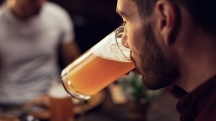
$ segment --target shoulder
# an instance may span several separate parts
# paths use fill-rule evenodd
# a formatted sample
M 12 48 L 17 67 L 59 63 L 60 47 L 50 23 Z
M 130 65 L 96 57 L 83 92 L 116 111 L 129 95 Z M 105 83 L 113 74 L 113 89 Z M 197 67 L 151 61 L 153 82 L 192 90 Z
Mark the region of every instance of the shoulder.
M 205 108 L 200 111 L 196 119 L 196 121 L 216 121 L 216 100 L 215 99 L 216 97 L 214 96 L 212 101 L 209 101 L 206 105 L 205 103 Z
M 4 11 L 5 6 L 1 5 L 0 6 L 0 15 L 2 15 L 3 14 L 5 10 Z
M 10 9 L 4 4 L 3 3 L 0 7 L 0 21 L 2 22 L 3 19 L 5 21 L 6 18 L 8 18 L 9 14 L 8 10 Z
M 185 121 L 184 119 L 192 119 L 189 121 L 193 121 L 191 120 L 194 119 L 194 121 L 216 121 L 216 95 L 215 97 L 216 91 L 216 75 L 210 79 L 206 81 L 206 82 L 190 93 L 184 96 L 178 103 L 176 107 L 180 114 L 182 118 L 182 119 L 181 121 Z

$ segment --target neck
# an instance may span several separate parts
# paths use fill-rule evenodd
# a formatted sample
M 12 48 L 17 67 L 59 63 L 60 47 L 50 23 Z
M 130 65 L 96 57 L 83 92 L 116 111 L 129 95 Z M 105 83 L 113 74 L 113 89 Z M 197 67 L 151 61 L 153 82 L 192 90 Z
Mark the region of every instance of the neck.
M 23 13 L 22 12 L 17 4 L 16 0 L 7 0 L 7 5 L 11 10 L 13 15 L 14 14 L 17 18 L 22 19 L 24 20 L 30 18 L 28 16 Z
M 214 41 L 213 39 L 202 35 L 206 35 L 201 33 L 199 34 L 195 32 L 196 34 L 192 40 L 191 38 L 187 41 L 191 41 L 191 43 L 186 43 L 187 48 L 184 48 L 184 51 L 181 57 L 181 63 L 180 67 L 182 67 L 181 70 L 181 77 L 177 83 L 177 85 L 184 89 L 185 91 L 190 92 L 197 88 L 199 86 L 206 82 L 207 80 L 216 74 L 216 58 L 215 54 L 216 50 L 215 44 L 212 42 L 216 41 L 216 38 Z

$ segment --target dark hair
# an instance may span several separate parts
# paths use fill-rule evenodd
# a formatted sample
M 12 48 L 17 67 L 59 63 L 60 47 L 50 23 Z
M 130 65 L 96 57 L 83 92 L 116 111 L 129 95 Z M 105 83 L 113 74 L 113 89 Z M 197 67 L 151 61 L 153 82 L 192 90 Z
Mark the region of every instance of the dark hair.
M 174 4 L 183 6 L 190 14 L 195 23 L 196 23 L 206 32 L 207 32 L 211 34 L 215 34 L 216 30 L 216 16 L 215 11 L 216 13 L 216 9 L 215 4 L 216 6 L 216 0 L 169 0 Z M 132 0 L 137 4 L 139 11 L 140 15 L 144 17 L 148 17 L 152 12 L 157 1 L 158 0 Z
M 158 1 L 156 0 L 133 0 L 136 4 L 138 8 L 140 16 L 145 17 L 143 18 L 150 16 L 152 12 L 156 2 Z

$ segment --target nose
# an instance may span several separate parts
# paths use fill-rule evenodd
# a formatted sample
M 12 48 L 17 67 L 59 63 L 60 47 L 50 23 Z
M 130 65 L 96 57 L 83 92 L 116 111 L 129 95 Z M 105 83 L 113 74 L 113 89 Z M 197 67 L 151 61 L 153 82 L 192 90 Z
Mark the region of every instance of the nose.
M 127 36 L 123 33 L 121 40 L 121 42 L 124 47 L 129 48 L 127 38 Z

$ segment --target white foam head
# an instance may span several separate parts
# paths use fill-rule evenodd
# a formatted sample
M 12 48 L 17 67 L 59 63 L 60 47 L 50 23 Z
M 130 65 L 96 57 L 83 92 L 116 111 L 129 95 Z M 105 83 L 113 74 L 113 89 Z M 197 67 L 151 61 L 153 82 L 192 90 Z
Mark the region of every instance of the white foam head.
M 120 38 L 116 40 L 115 36 L 115 32 L 112 32 L 103 39 L 97 44 L 93 47 L 91 49 L 92 53 L 95 55 L 105 59 L 119 61 L 126 62 L 130 61 L 130 49 L 125 47 L 121 44 L 121 38 Z
M 48 93 L 49 96 L 51 97 L 58 98 L 62 98 L 69 97 L 69 95 L 66 91 L 61 83 L 56 83 L 58 84 L 52 84 L 52 85 L 49 90 Z

